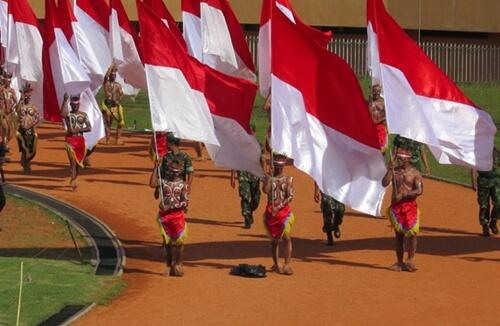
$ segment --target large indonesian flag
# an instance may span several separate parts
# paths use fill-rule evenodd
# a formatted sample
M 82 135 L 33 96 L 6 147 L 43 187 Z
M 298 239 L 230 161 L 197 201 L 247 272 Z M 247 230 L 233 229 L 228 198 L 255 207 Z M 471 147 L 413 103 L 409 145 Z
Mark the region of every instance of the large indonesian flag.
M 281 11 L 274 7 L 272 13 L 272 148 L 294 159 L 294 165 L 311 176 L 323 192 L 351 207 L 362 212 L 373 215 L 379 215 L 385 189 L 380 183 L 386 171 L 383 157 L 380 151 L 375 127 L 370 117 L 358 80 L 346 62 L 310 38 L 307 30 L 289 20 Z
M 189 54 L 194 57 L 202 63 L 203 57 L 201 35 L 201 21 L 200 4 L 200 0 L 182 0 L 181 5 L 183 25 L 183 35 L 186 42 Z
M 6 69 L 14 75 L 14 87 L 21 87 L 26 82 L 30 83 L 34 91 L 32 95 L 32 101 L 37 107 L 43 115 L 43 69 L 42 60 L 43 42 L 36 17 L 27 0 L 18 0 L 14 1 L 10 1 L 8 8 L 9 13 L 8 24 L 9 27 L 8 34 L 6 54 Z
M 308 33 L 310 38 L 316 41 L 323 46 L 326 46 L 330 41 L 332 37 L 331 31 L 324 33 L 312 27 L 306 25 L 301 21 L 300 17 L 296 14 L 288 0 L 263 0 L 260 21 L 258 44 L 258 59 L 259 81 L 259 87 L 261 95 L 265 97 L 269 95 L 271 84 L 271 9 L 273 4 L 286 15 L 288 19 L 294 23 L 300 25 L 306 33 Z
M 227 0 L 201 0 L 200 8 L 201 16 L 201 38 L 203 58 L 203 63 L 219 71 L 235 77 L 243 78 L 252 81 L 256 81 L 255 69 L 253 61 L 241 27 Z
M 109 41 L 110 47 L 113 60 L 118 63 L 118 69 L 121 76 L 127 83 L 136 88 L 145 88 L 146 84 L 145 73 L 140 55 L 139 46 L 140 42 L 137 33 L 131 26 L 121 0 L 111 0 L 110 5 L 109 28 L 110 26 Z
M 80 109 L 87 114 L 92 127 L 92 131 L 84 134 L 86 145 L 89 148 L 94 147 L 100 139 L 104 137 L 104 127 L 102 115 L 90 88 L 90 80 L 87 73 L 81 64 L 77 56 L 68 41 L 60 21 L 66 20 L 62 15 L 67 14 L 63 10 L 59 10 L 59 16 L 55 6 L 54 0 L 45 0 L 45 32 L 44 55 L 44 69 L 45 119 L 53 121 L 61 121 L 60 108 L 65 93 L 72 94 L 81 94 L 80 105 Z M 65 28 L 66 33 L 70 33 L 70 29 Z
M 155 14 L 160 17 L 165 24 L 171 31 L 175 37 L 186 50 L 186 43 L 183 38 L 182 34 L 179 29 L 175 20 L 171 14 L 163 1 L 164 0 L 144 0 L 143 2 L 152 9 Z
M 425 54 L 385 10 L 382 0 L 367 0 L 367 7 L 369 40 L 376 43 L 369 46 L 372 70 L 375 80 L 381 79 L 385 98 L 388 128 L 390 132 L 427 144 L 435 157 L 443 164 L 457 164 L 472 167 L 484 171 L 492 170 L 492 154 L 496 129 L 491 117 L 475 105 Z
M 143 35 L 144 57 L 154 131 L 172 131 L 178 137 L 204 142 L 215 164 L 233 169 L 249 171 L 258 175 L 263 175 L 259 162 L 260 154 L 260 146 L 250 131 L 249 124 L 253 103 L 257 89 L 255 84 L 248 81 L 228 76 L 202 64 L 184 50 L 168 27 L 142 3 L 138 3 L 140 28 L 149 32 Z

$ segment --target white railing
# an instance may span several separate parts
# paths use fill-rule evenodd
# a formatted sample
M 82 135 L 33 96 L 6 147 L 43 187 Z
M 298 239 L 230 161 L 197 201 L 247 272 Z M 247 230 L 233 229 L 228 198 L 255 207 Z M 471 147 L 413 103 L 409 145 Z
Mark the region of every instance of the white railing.
M 468 44 L 452 42 L 422 42 L 421 47 L 432 60 L 452 79 L 457 82 L 486 83 L 496 83 L 500 82 L 500 45 L 472 44 Z M 337 54 L 349 63 L 354 71 L 359 76 L 366 76 L 367 72 L 366 67 L 366 40 L 353 38 L 337 38 L 328 44 L 328 49 Z M 257 48 L 258 36 L 254 34 L 248 34 L 246 37 L 255 62 L 257 62 Z

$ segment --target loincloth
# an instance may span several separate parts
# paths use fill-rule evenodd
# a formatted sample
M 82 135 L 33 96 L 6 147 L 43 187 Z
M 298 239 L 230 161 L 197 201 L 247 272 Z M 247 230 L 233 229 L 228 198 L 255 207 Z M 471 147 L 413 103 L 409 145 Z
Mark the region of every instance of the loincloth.
M 165 244 L 179 245 L 183 244 L 187 236 L 187 225 L 185 219 L 185 214 L 183 209 L 178 209 L 174 210 L 171 210 L 165 213 L 161 212 L 159 213 L 158 218 L 161 233 L 165 240 Z
M 377 124 L 375 124 L 375 126 L 377 133 L 379 146 L 382 152 L 384 152 L 387 150 L 388 146 L 388 138 L 387 129 L 383 122 Z
M 36 155 L 38 136 L 34 129 L 34 128 L 27 130 L 19 128 L 16 133 L 18 143 L 19 151 L 26 153 L 26 159 L 28 160 L 32 159 Z M 33 137 L 30 140 L 29 137 Z
M 273 239 L 281 239 L 284 235 L 288 235 L 291 233 L 291 229 L 294 222 L 295 218 L 288 205 L 282 208 L 275 214 L 272 213 L 272 205 L 267 203 L 266 210 L 264 216 L 264 224 L 269 236 Z
M 125 126 L 125 121 L 124 116 L 123 109 L 122 105 L 120 105 L 114 106 L 110 108 L 103 102 L 102 101 L 101 108 L 101 112 L 107 117 L 111 119 L 111 121 L 116 120 L 118 124 L 121 128 Z
M 397 203 L 392 204 L 388 209 L 388 213 L 391 223 L 395 230 L 399 233 L 403 233 L 406 235 L 416 235 L 419 231 L 419 221 L 420 213 L 417 205 L 416 200 L 409 200 L 407 201 L 401 201 Z
M 87 151 L 85 141 L 83 136 L 74 136 L 76 135 L 68 136 L 67 134 L 66 139 L 66 149 L 68 153 L 75 161 L 79 166 L 83 168 L 84 166 L 83 162 L 85 158 Z

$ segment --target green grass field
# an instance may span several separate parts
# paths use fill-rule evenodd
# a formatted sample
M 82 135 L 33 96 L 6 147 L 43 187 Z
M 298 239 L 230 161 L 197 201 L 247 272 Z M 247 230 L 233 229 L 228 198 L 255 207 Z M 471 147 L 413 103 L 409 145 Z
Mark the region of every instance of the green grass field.
M 496 123 L 500 123 L 500 84 L 460 84 L 461 89 L 479 106 L 489 113 Z M 124 101 L 124 105 L 126 117 L 126 124 L 128 128 L 147 129 L 151 129 L 151 119 L 149 113 L 149 106 L 146 92 L 142 92 L 133 100 L 129 98 Z M 433 176 L 449 180 L 466 184 L 470 184 L 470 171 L 466 168 L 454 166 L 440 165 L 427 150 L 432 173 Z M 267 129 L 267 121 L 266 116 L 262 109 L 264 99 L 258 95 L 255 101 L 252 120 L 257 130 L 257 138 L 262 142 L 265 137 L 265 133 Z M 360 80 L 362 88 L 366 97 L 369 89 L 369 80 L 365 78 Z M 496 145 L 500 147 L 500 136 L 496 136 Z
M 120 293 L 125 288 L 125 283 L 118 277 L 108 277 L 96 276 L 90 262 L 90 253 L 83 237 L 72 228 L 85 260 L 81 262 L 75 250 L 65 222 L 51 212 L 24 200 L 8 196 L 6 209 L 2 212 L 2 231 L 0 241 L 0 295 L 0 325 L 15 325 L 17 310 L 20 276 L 20 264 L 24 262 L 23 292 L 21 310 L 21 325 L 37 325 L 67 305 L 80 304 L 86 305 L 94 302 L 105 304 Z

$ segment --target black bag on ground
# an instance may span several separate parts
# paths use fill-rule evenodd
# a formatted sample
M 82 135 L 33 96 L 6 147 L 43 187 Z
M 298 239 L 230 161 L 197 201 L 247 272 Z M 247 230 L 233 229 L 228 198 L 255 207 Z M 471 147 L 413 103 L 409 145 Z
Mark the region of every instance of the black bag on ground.
M 261 265 L 240 264 L 236 267 L 232 267 L 230 274 L 240 276 L 252 278 L 261 278 L 266 277 L 266 271 L 265 266 Z

